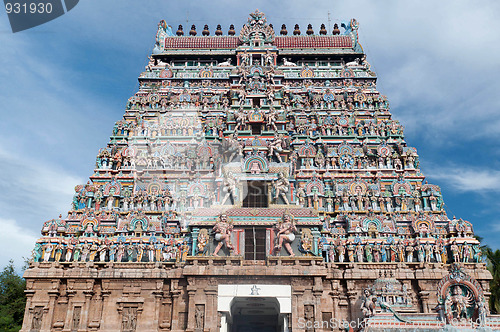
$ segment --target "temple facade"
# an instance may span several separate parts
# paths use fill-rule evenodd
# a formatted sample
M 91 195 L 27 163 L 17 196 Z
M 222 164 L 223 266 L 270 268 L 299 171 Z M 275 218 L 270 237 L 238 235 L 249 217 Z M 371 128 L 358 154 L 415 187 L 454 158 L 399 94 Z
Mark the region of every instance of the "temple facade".
M 199 33 L 195 26 L 175 31 L 163 21 L 159 23 L 154 48 L 144 72 L 140 73 L 138 92 L 128 100 L 123 118 L 115 123 L 109 143 L 97 153 L 95 170 L 86 184 L 77 185 L 69 214 L 45 222 L 25 276 L 27 301 L 22 332 L 69 331 L 228 331 L 396 331 L 407 330 L 435 331 L 457 327 L 487 331 L 500 328 L 500 318 L 488 314 L 489 275 L 470 222 L 446 215 L 440 187 L 428 183 L 420 170 L 418 152 L 404 141 L 403 126 L 391 116 L 388 99 L 377 91 L 377 79 L 358 40 L 358 22 L 353 18 L 328 32 L 323 24 L 317 33 L 310 24 L 303 32 L 297 24 L 289 33 L 285 24 L 276 30 L 257 9 L 237 34 L 232 24 L 226 35 L 219 25 L 212 34 L 207 24 Z

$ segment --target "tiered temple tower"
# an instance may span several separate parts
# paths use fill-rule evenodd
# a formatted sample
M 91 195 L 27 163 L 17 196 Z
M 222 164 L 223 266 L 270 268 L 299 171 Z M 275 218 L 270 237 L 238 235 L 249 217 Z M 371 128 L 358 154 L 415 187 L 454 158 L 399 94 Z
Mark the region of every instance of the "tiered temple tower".
M 402 125 L 391 117 L 387 98 L 377 91 L 376 78 L 358 40 L 358 22 L 353 19 L 330 32 L 322 25 L 317 35 L 309 25 L 302 35 L 298 24 L 289 34 L 284 24 L 278 35 L 261 12 L 255 11 L 237 36 L 233 24 L 225 36 L 218 25 L 212 36 L 207 24 L 199 35 L 194 25 L 186 32 L 181 25 L 176 32 L 162 20 L 159 25 L 155 45 L 148 65 L 139 77 L 139 91 L 128 100 L 123 119 L 116 122 L 108 145 L 98 152 L 94 173 L 86 185 L 78 185 L 69 215 L 45 222 L 26 275 L 27 301 L 23 331 L 309 331 L 334 330 L 342 322 L 351 322 L 354 329 L 399 331 L 404 324 L 416 329 L 437 329 L 451 323 L 472 327 L 500 327 L 500 320 L 488 314 L 487 305 L 490 273 L 486 270 L 471 222 L 447 217 L 440 188 L 424 180 L 416 149 L 406 145 Z

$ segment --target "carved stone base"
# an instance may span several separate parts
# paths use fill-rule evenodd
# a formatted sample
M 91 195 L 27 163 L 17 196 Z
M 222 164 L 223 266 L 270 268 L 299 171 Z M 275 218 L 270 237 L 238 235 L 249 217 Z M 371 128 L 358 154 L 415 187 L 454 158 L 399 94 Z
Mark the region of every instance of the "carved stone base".
M 232 312 L 219 312 L 218 285 L 255 285 L 255 289 L 248 293 L 248 298 L 255 295 L 267 297 L 260 290 L 259 285 L 291 286 L 291 314 L 281 314 L 280 322 L 286 316 L 293 331 L 303 330 L 301 321 L 321 321 L 325 318 L 341 321 L 356 321 L 364 318 L 360 309 L 363 299 L 363 290 L 374 285 L 375 281 L 394 279 L 403 286 L 410 304 L 399 311 L 405 314 L 422 315 L 436 319 L 439 315 L 431 310 L 438 304 L 437 286 L 441 279 L 449 274 L 448 266 L 437 264 L 372 263 L 324 263 L 316 257 L 270 257 L 265 261 L 245 261 L 237 257 L 193 257 L 183 266 L 156 264 L 128 263 L 116 264 L 111 268 L 106 264 L 82 264 L 69 266 L 55 263 L 35 264 L 25 272 L 28 299 L 22 332 L 27 332 L 36 329 L 45 331 L 218 331 L 222 320 L 230 323 Z M 483 264 L 466 264 L 465 271 L 479 282 L 487 294 L 488 282 L 491 277 Z M 58 310 L 58 306 L 65 306 L 64 311 Z

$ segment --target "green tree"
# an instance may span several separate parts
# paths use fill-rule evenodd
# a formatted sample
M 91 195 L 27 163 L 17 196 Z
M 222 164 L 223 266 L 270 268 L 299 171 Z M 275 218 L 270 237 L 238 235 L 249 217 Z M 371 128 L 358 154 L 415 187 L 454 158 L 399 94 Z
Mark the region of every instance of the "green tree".
M 497 314 L 500 313 L 500 250 L 493 251 L 488 245 L 483 245 L 479 248 L 481 248 L 482 254 L 486 259 L 488 269 L 491 273 L 493 278 L 490 282 L 490 290 L 491 294 L 489 302 L 490 309 L 491 313 Z M 475 237 L 479 242 L 483 243 L 483 238 L 476 235 Z
M 14 262 L 10 260 L 8 265 L 3 270 L 0 274 L 0 331 L 11 332 L 18 331 L 21 329 L 23 320 L 26 301 L 24 291 L 26 284 L 25 280 L 15 272 Z
M 488 262 L 488 267 L 494 279 L 490 283 L 490 290 L 491 294 L 490 301 L 490 308 L 491 312 L 496 314 L 500 313 L 500 250 L 498 249 L 494 251 L 488 248 L 486 255 Z

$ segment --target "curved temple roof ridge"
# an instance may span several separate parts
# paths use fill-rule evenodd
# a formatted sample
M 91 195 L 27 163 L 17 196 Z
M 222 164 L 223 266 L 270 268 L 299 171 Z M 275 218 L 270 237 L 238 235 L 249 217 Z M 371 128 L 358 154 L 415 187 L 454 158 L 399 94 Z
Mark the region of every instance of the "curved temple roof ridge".
M 316 35 L 310 23 L 306 34 L 301 35 L 298 25 L 296 23 L 294 32 L 289 36 L 285 24 L 282 25 L 279 36 L 275 36 L 275 31 L 272 25 L 268 24 L 264 14 L 257 10 L 250 14 L 248 21 L 243 26 L 239 34 L 235 34 L 234 25 L 230 25 L 227 35 L 224 35 L 219 24 L 215 33 L 211 35 L 207 24 L 204 25 L 204 29 L 202 35 L 197 35 L 196 26 L 192 25 L 189 34 L 185 35 L 183 26 L 179 25 L 176 34 L 173 33 L 173 28 L 163 20 L 158 24 L 158 30 L 156 36 L 156 43 L 153 53 L 158 54 L 171 49 L 233 49 L 249 43 L 255 38 L 261 38 L 265 41 L 264 45 L 273 46 L 279 49 L 284 48 L 327 48 L 352 49 L 355 51 L 360 51 L 361 47 L 358 43 L 358 37 L 357 32 L 359 25 L 355 19 L 352 19 L 347 22 L 342 22 L 341 27 L 345 30 L 341 33 L 337 24 L 334 24 L 334 28 L 331 33 L 326 30 L 324 23 Z

